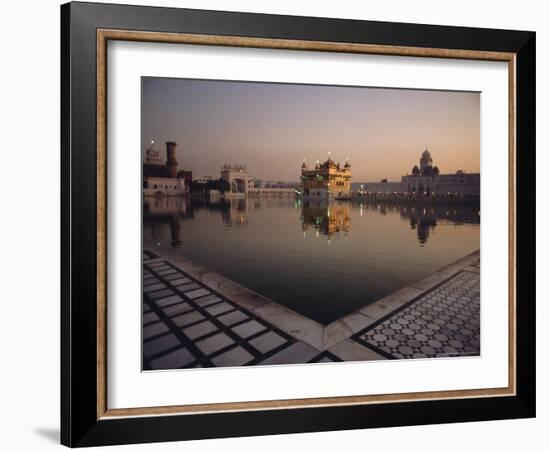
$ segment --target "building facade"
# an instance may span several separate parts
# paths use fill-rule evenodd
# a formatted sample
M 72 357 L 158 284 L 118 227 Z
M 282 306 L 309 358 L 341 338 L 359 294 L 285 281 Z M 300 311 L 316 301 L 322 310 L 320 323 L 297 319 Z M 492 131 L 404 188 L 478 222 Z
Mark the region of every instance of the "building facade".
M 362 184 L 359 188 L 359 192 L 362 193 L 366 192 L 370 193 L 387 194 L 401 194 L 406 192 L 406 188 L 401 181 L 397 182 L 385 181 L 379 181 L 377 182 L 370 182 Z
M 188 195 L 192 178 L 192 171 L 178 170 L 178 163 L 176 157 L 176 148 L 177 144 L 174 142 L 166 142 L 166 162 L 163 161 L 158 150 L 154 146 L 154 141 L 151 141 L 151 145 L 145 152 L 145 159 L 143 163 L 143 192 L 145 196 L 165 195 L 172 196 L 177 196 Z
M 207 184 L 210 182 L 214 181 L 214 178 L 211 176 L 206 175 L 204 176 L 200 176 L 193 179 L 193 181 L 199 184 Z
M 349 199 L 351 195 L 351 165 L 347 160 L 342 167 L 331 159 L 329 154 L 328 160 L 321 164 L 317 162 L 313 169 L 309 169 L 304 160 L 301 170 L 302 192 L 303 198 L 338 199 Z
M 230 190 L 223 195 L 229 197 L 256 196 L 291 196 L 295 195 L 296 191 L 295 187 L 288 183 L 267 181 L 256 179 L 252 176 L 248 174 L 247 167 L 241 164 L 224 164 L 221 169 L 221 178 L 229 182 Z
M 221 169 L 221 178 L 228 182 L 231 189 L 223 195 L 229 196 L 245 196 L 248 194 L 249 190 L 254 188 L 254 181 L 253 177 L 249 176 L 245 165 L 239 164 L 224 164 Z
M 398 194 L 417 197 L 448 196 L 477 197 L 480 193 L 480 173 L 467 173 L 463 170 L 459 170 L 455 173 L 451 174 L 441 174 L 438 167 L 433 164 L 433 159 L 428 149 L 425 149 L 420 158 L 419 164 L 412 167 L 411 174 L 403 175 L 400 182 L 393 182 L 384 180 L 376 182 L 367 182 L 362 185 L 359 194 L 375 195 L 379 194 L 383 195 L 394 194 Z
M 402 177 L 402 183 L 406 193 L 419 196 L 444 195 L 480 195 L 480 173 L 467 173 L 463 170 L 459 170 L 453 174 L 440 174 L 439 168 L 433 165 L 433 160 L 430 152 L 426 148 L 420 159 L 420 166 L 413 166 L 411 175 L 406 175 Z

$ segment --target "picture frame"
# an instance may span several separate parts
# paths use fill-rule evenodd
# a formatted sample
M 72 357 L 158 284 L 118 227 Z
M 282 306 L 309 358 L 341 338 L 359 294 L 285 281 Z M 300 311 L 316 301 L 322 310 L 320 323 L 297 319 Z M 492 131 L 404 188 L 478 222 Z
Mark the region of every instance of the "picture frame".
M 321 431 L 534 417 L 535 413 L 535 78 L 535 32 L 319 18 L 72 2 L 61 6 L 61 205 L 61 443 L 73 447 Z M 347 396 L 327 396 L 276 400 L 205 403 L 201 405 L 150 405 L 144 408 L 111 409 L 108 404 L 108 337 L 107 276 L 108 272 L 107 187 L 108 120 L 107 113 L 107 44 L 112 41 L 152 42 L 171 45 L 184 44 L 227 47 L 338 53 L 471 60 L 501 61 L 508 65 L 508 199 L 509 212 L 508 221 L 508 386 L 495 388 Z

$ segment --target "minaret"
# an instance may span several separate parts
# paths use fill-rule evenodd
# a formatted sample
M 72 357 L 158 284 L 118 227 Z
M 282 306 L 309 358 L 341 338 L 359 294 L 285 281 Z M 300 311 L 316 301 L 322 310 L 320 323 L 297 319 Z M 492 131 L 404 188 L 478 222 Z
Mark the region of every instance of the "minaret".
M 178 164 L 176 158 L 176 148 L 177 144 L 174 142 L 166 142 L 167 157 L 166 164 L 167 173 L 167 177 L 172 178 L 177 178 L 177 168 Z

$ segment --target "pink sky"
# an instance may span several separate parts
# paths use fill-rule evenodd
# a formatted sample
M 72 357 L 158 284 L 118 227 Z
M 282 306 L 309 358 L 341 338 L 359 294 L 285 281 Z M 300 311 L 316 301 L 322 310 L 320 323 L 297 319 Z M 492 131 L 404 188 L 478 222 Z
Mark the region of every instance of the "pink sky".
M 428 147 L 441 173 L 453 173 L 460 169 L 470 172 L 480 172 L 480 93 L 285 84 L 156 78 L 144 78 L 142 100 L 142 152 L 152 139 L 165 158 L 164 141 L 173 140 L 178 143 L 177 154 L 180 166 L 199 176 L 206 175 L 219 176 L 219 167 L 225 163 L 245 163 L 251 176 L 263 179 L 289 181 L 298 181 L 303 157 L 310 164 L 325 160 L 330 150 L 333 160 L 344 162 L 345 158 L 351 159 L 353 182 L 371 181 L 383 178 L 398 180 L 416 164 L 424 148 Z

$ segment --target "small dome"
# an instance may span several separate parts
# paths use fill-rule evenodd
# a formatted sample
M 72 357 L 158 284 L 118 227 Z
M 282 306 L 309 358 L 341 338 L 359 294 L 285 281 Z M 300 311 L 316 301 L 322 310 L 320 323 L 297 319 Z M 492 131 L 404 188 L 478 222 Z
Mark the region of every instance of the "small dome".
M 320 168 L 325 169 L 333 168 L 337 168 L 338 167 L 337 165 L 329 156 L 327 160 L 322 164 L 321 163 Z
M 344 166 L 344 168 L 350 168 L 351 166 L 348 159 L 347 158 Z
M 431 159 L 431 154 L 428 150 L 427 147 L 422 154 L 422 158 L 425 159 Z
M 414 175 L 418 175 L 420 172 L 419 167 L 415 165 L 412 170 L 412 174 Z
M 159 151 L 155 149 L 154 142 L 152 140 L 150 146 L 146 149 L 145 154 L 145 162 L 148 164 L 155 164 L 159 165 L 163 164 Z

